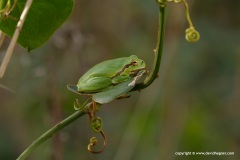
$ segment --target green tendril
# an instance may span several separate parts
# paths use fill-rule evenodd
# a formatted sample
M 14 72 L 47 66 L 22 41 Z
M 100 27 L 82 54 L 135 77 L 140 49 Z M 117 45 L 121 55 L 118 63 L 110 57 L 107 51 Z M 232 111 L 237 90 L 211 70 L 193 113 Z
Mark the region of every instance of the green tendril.
M 83 106 L 81 106 L 79 100 L 77 99 L 75 99 L 74 104 L 74 108 L 76 111 L 84 109 L 83 108 Z
M 175 3 L 179 3 L 183 1 L 184 0 L 174 0 Z
M 75 98 L 74 104 L 74 108 L 76 111 L 81 110 L 86 112 L 86 106 L 90 104 L 88 103 L 91 98 L 90 98 L 86 100 L 82 106 L 77 98 L 76 100 Z
M 1 13 L 5 14 L 10 10 L 11 4 L 10 0 L 8 0 L 6 4 L 2 9 L 1 7 L 0 13 L 3 14 Z M 3 3 L 2 1 L 1 3 Z
M 200 39 L 200 35 L 198 31 L 196 31 L 194 27 L 189 27 L 191 28 L 186 29 L 185 33 L 185 37 L 188 42 L 196 42 Z
M 198 31 L 195 28 L 191 20 L 189 11 L 188 2 L 187 4 L 186 0 L 165 0 L 165 2 L 168 1 L 166 2 L 171 2 L 178 3 L 183 2 L 185 6 L 186 18 L 188 22 L 189 26 L 190 27 L 186 29 L 185 33 L 185 37 L 188 42 L 196 42 L 200 39 L 200 35 Z
M 11 4 L 11 0 L 8 0 L 5 6 L 3 8 L 2 4 L 3 6 L 3 0 L 1 0 L 2 2 L 0 4 L 0 18 L 9 18 L 9 17 L 14 20 L 17 20 L 17 18 L 13 17 L 10 16 L 11 13 L 15 7 L 17 3 L 17 0 L 14 0 L 13 4 Z
M 92 120 L 90 122 L 91 126 L 94 131 L 98 133 L 99 132 L 102 130 L 103 124 L 101 117 L 96 117 L 92 118 Z
M 92 147 L 90 146 L 93 146 L 97 144 L 98 142 L 97 138 L 96 137 L 92 137 L 91 139 L 90 137 L 90 142 L 88 146 L 88 149 Z

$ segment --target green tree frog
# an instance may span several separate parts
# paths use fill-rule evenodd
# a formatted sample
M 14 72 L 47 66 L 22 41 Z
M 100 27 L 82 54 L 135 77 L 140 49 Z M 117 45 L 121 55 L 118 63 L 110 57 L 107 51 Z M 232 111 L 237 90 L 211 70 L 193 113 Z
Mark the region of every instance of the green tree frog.
M 132 56 L 108 60 L 102 62 L 94 66 L 83 75 L 79 80 L 77 86 L 78 92 L 83 93 L 93 93 L 100 92 L 105 89 L 111 86 L 113 86 L 126 81 L 134 77 L 138 74 L 139 71 L 146 70 L 146 66 L 144 61 L 140 59 L 135 55 L 130 55 Z

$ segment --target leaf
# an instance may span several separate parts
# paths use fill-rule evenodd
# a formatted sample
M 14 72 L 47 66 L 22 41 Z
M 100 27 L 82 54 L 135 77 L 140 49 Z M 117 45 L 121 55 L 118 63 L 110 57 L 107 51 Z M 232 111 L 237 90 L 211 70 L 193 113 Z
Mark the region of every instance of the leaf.
M 21 30 L 20 35 L 17 42 L 29 51 L 33 49 L 37 48 L 44 44 L 60 26 L 64 23 L 71 13 L 73 9 L 74 5 L 74 0 L 33 0 L 32 6 L 29 11 L 22 29 Z M 0 19 L 0 29 L 6 34 L 11 37 L 12 37 L 15 30 L 17 24 L 17 20 L 15 18 L 19 20 L 19 18 L 27 0 L 18 0 L 16 6 L 8 18 L 4 18 L 4 17 Z M 4 0 L 5 2 L 8 0 Z
M 94 101 L 95 101 L 101 104 L 108 103 L 114 100 L 120 96 L 130 91 L 135 85 L 129 85 L 133 80 L 134 78 L 131 79 L 125 82 L 123 82 L 114 86 L 112 86 L 108 88 L 107 89 L 95 94 L 93 94 L 93 97 Z

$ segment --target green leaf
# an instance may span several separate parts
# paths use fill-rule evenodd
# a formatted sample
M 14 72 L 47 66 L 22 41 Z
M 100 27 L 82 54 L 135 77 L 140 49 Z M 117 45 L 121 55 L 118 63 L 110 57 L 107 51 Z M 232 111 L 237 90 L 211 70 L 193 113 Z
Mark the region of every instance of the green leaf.
M 37 48 L 44 44 L 60 26 L 64 23 L 71 13 L 73 9 L 74 5 L 74 0 L 34 0 L 27 16 L 19 37 L 17 42 L 29 51 L 33 49 Z M 16 6 L 12 12 L 9 17 L 5 18 L 3 16 L 0 20 L 0 29 L 6 34 L 11 37 L 12 37 L 15 30 L 17 24 L 17 20 L 15 18 L 19 20 L 19 18 L 22 12 L 26 2 L 26 0 L 18 0 Z M 4 0 L 5 2 L 8 0 Z
M 133 80 L 134 78 L 131 79 L 125 82 L 123 82 L 114 86 L 112 86 L 108 88 L 107 89 L 95 94 L 93 94 L 93 97 L 94 101 L 95 101 L 101 104 L 108 103 L 112 101 L 122 95 L 123 95 L 131 90 L 135 85 L 129 85 Z

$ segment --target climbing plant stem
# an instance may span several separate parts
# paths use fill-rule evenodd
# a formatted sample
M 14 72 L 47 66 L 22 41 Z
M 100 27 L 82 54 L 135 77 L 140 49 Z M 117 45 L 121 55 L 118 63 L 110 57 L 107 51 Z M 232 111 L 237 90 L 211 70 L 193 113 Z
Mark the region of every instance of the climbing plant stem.
M 80 110 L 74 113 L 56 125 L 46 132 L 32 143 L 17 159 L 18 160 L 25 160 L 33 150 L 37 148 L 37 147 L 48 139 L 54 136 L 56 133 L 76 120 L 86 114 L 87 113 Z
M 158 73 L 160 68 L 160 66 L 163 50 L 164 41 L 165 29 L 165 21 L 166 23 L 165 16 L 165 12 L 166 8 L 165 4 L 159 3 L 159 21 L 158 30 L 157 43 L 156 48 L 154 51 L 154 62 L 152 70 L 149 76 L 150 77 L 147 77 L 145 81 L 136 85 L 131 91 L 134 91 L 143 89 L 147 87 L 152 84 L 154 80 L 158 77 Z
M 5 35 L 0 29 L 0 49 L 1 49 L 5 36 Z

